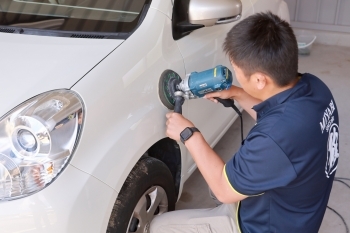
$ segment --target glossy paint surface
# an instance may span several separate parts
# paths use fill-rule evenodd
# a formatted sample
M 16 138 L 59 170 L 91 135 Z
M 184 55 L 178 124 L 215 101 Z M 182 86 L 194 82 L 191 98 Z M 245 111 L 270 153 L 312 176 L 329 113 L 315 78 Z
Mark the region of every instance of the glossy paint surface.
M 100 40 L 93 40 L 40 36 L 0 33 L 0 49 L 2 58 L 0 63 L 2 90 L 0 93 L 1 104 L 0 105 L 0 114 L 1 116 L 19 104 L 36 95 L 49 90 L 64 88 L 69 88 L 86 74 L 91 69 L 114 49 L 124 41 L 120 40 L 104 40 L 102 44 Z
M 117 195 L 115 191 L 101 182 L 97 179 L 85 173 L 70 165 L 69 165 L 56 181 L 45 189 L 31 196 L 13 201 L 5 202 L 0 202 L 0 232 L 5 233 L 18 233 L 22 232 L 35 233 L 39 233 L 86 232 L 105 232 L 109 217 L 109 213 L 106 213 L 106 208 L 113 204 Z
M 86 172 L 93 175 L 118 191 L 132 168 L 149 147 L 159 140 L 165 137 L 165 115 L 169 110 L 161 104 L 158 94 L 158 83 L 161 73 L 167 69 L 173 70 L 183 77 L 185 73 L 182 59 L 175 42 L 171 39 L 171 20 L 158 11 L 150 9 L 142 27 L 101 63 L 72 89 L 82 96 L 86 106 L 86 121 L 83 134 L 75 155 L 70 162 Z M 143 35 L 147 35 L 147 39 L 140 40 Z M 186 114 L 186 106 L 183 113 Z

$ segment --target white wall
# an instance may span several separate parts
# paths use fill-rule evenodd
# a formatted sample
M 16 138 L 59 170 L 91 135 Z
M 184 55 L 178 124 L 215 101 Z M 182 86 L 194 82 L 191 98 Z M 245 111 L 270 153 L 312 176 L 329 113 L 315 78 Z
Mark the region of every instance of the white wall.
M 350 47 L 350 0 L 285 0 L 289 8 L 292 27 L 295 29 L 296 34 L 307 33 L 311 33 L 317 36 L 317 39 L 315 43 L 327 44 L 332 45 L 346 46 Z

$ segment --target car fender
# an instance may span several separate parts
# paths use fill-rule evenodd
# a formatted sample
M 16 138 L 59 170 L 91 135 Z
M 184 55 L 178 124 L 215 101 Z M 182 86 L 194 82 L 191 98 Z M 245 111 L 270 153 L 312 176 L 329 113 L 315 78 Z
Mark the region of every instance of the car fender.
M 285 20 L 286 22 L 290 23 L 290 16 L 288 6 L 286 2 L 284 1 L 282 1 L 277 12 L 277 15 L 281 18 Z
M 175 70 L 182 78 L 185 74 L 183 61 L 180 52 L 172 38 L 171 29 L 171 20 L 165 15 L 159 11 L 151 8 L 141 26 L 121 45 L 107 57 L 72 88 L 81 96 L 84 101 L 86 109 L 84 116 L 84 125 L 80 142 L 70 163 L 81 170 L 97 178 L 118 192 L 123 184 L 127 176 L 140 157 L 156 142 L 165 137 L 165 114 L 170 111 L 160 103 L 158 92 L 158 84 L 161 73 L 167 69 Z M 185 105 L 183 110 L 185 115 L 187 110 Z
M 258 0 L 251 0 L 252 3 L 254 8 L 254 13 L 258 13 L 260 12 L 265 13 L 269 11 L 270 11 L 275 14 L 276 14 L 280 17 L 285 20 L 289 23 L 290 21 L 289 13 L 287 4 L 286 3 L 284 0 L 266 0 L 262 1 Z

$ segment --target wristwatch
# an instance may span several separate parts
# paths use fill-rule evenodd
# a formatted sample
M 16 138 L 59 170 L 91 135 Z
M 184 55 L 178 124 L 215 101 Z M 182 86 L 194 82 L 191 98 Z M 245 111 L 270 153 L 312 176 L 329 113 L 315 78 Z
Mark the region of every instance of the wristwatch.
M 189 139 L 193 134 L 195 132 L 201 132 L 195 127 L 186 127 L 180 134 L 180 139 L 183 144 L 185 144 L 185 141 Z

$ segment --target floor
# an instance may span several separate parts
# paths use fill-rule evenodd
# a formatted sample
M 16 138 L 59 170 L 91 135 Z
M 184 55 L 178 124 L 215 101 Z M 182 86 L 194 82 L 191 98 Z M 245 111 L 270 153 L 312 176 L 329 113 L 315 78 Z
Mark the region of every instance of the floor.
M 345 233 L 349 232 L 350 224 L 350 171 L 349 167 L 350 163 L 350 93 L 350 47 L 332 46 L 328 45 L 314 44 L 310 56 L 299 56 L 299 72 L 303 73 L 306 72 L 314 74 L 323 80 L 331 90 L 334 96 L 338 109 L 340 117 L 340 155 L 336 177 L 345 178 L 334 182 L 332 191 L 327 210 L 319 232 L 322 233 Z M 210 198 L 208 192 L 202 190 L 208 190 L 207 185 L 197 169 L 186 182 L 180 199 L 177 204 L 176 209 L 205 208 L 215 207 L 215 205 Z M 233 155 L 240 145 L 240 122 L 236 121 L 213 149 L 226 161 Z M 244 112 L 244 135 L 246 135 L 255 122 Z

